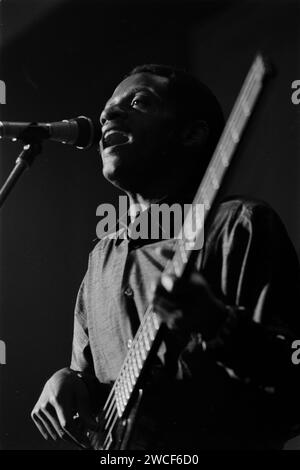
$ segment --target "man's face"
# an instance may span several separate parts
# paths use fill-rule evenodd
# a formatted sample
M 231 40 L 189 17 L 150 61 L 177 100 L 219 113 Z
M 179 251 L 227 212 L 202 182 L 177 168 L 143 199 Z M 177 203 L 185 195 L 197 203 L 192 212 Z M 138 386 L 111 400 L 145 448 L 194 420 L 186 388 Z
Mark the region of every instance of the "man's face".
M 100 120 L 102 128 L 102 137 L 100 143 L 100 148 L 103 164 L 103 175 L 114 184 L 126 190 L 139 190 L 136 186 L 149 183 L 160 172 L 165 170 L 170 163 L 170 149 L 174 141 L 174 128 L 175 116 L 171 105 L 167 99 L 168 78 L 158 76 L 147 73 L 140 73 L 128 77 L 118 85 L 101 114 Z

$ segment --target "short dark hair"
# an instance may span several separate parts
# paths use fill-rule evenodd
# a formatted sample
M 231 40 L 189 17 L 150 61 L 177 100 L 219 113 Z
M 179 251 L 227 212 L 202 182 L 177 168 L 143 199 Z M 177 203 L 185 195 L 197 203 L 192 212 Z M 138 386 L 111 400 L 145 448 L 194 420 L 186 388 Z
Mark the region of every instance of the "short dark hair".
M 169 99 L 175 104 L 176 115 L 179 125 L 183 125 L 196 120 L 202 120 L 206 122 L 209 129 L 208 139 L 206 145 L 206 156 L 203 156 L 206 161 L 201 160 L 203 164 L 207 165 L 218 142 L 224 127 L 224 116 L 220 105 L 217 99 L 210 89 L 197 78 L 191 74 L 183 70 L 171 66 L 154 64 L 146 64 L 135 67 L 126 75 L 129 76 L 140 73 L 148 73 L 168 78 L 169 79 L 168 92 Z

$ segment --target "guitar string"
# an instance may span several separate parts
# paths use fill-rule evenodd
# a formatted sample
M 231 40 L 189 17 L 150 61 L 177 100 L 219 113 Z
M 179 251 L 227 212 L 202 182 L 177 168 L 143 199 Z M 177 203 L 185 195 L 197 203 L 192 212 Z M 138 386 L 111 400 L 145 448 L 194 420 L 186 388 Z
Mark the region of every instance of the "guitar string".
M 225 127 L 223 137 L 221 137 L 221 141 L 216 150 L 215 156 L 212 160 L 212 164 L 216 169 L 220 164 L 224 167 L 223 163 L 219 155 L 222 141 L 228 140 L 228 135 L 232 140 L 232 134 L 228 131 L 242 114 L 244 118 L 246 118 L 242 126 L 243 127 L 247 121 L 248 113 L 246 113 L 244 105 L 248 98 L 252 98 L 255 93 L 255 85 L 260 85 L 260 81 L 262 77 L 257 78 L 257 61 L 255 62 L 250 70 L 249 75 L 246 79 L 243 87 L 237 100 L 237 103 L 234 107 L 229 118 L 228 123 Z M 115 416 L 111 426 L 109 428 L 105 442 L 110 434 L 118 418 L 118 411 L 116 402 L 115 391 L 118 386 L 122 387 L 121 378 L 124 367 L 123 366 L 114 384 L 102 412 L 107 411 L 109 418 L 108 422 Z M 146 310 L 145 314 L 136 334 L 129 352 L 125 358 L 124 365 L 131 360 L 131 357 L 136 346 L 140 341 L 140 336 L 148 319 L 151 314 L 156 314 L 152 310 L 152 305 L 149 305 Z M 200 187 L 196 197 L 199 196 L 203 199 L 202 193 L 207 192 L 207 186 L 210 185 L 209 178 L 204 178 L 204 180 Z M 168 270 L 169 266 L 173 260 L 168 260 L 164 271 Z M 175 246 L 179 244 L 183 240 L 176 240 Z M 252 109 L 252 105 L 250 103 L 249 110 L 249 114 Z M 175 256 L 177 252 L 176 247 L 175 249 Z

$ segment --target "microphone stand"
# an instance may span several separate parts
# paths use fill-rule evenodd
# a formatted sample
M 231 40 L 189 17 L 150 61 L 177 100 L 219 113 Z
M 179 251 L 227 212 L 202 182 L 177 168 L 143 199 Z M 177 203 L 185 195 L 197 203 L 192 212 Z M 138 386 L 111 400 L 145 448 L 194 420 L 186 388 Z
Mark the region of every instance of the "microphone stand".
M 0 190 L 0 208 L 2 207 L 6 199 L 20 177 L 23 173 L 25 169 L 29 168 L 33 162 L 36 156 L 41 153 L 42 149 L 41 141 L 36 141 L 24 145 L 23 149 L 20 153 L 15 163 L 15 167 L 11 172 Z

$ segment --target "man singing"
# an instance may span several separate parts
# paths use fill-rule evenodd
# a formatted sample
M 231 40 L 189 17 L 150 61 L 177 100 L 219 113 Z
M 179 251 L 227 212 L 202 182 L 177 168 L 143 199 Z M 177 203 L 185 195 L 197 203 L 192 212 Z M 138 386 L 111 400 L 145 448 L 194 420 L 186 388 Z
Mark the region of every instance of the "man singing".
M 32 412 L 32 418 L 45 439 L 68 439 L 87 447 L 87 431 L 95 430 L 98 424 L 96 419 L 119 372 L 147 306 L 151 301 L 165 325 L 165 334 L 145 387 L 145 404 L 141 406 L 129 448 L 158 450 L 247 449 L 279 449 L 295 430 L 299 420 L 296 399 L 299 388 L 299 374 L 291 359 L 293 340 L 300 337 L 299 302 L 299 266 L 296 254 L 284 227 L 276 213 L 265 204 L 236 197 L 227 200 L 218 206 L 213 219 L 205 230 L 205 242 L 195 263 L 194 270 L 184 282 L 161 274 L 174 249 L 174 239 L 131 239 L 129 233 L 125 236 L 106 237 L 99 241 L 90 255 L 88 268 L 78 294 L 75 312 L 73 347 L 71 365 L 56 372 L 47 382 Z M 217 100 L 207 87 L 188 74 L 166 66 L 144 65 L 133 70 L 116 88 L 101 114 L 102 135 L 100 146 L 104 177 L 126 193 L 131 205 L 150 212 L 152 203 L 182 204 L 191 203 L 223 129 L 223 115 Z

